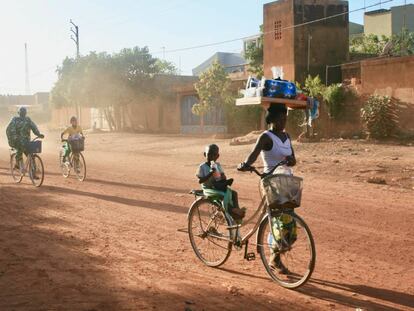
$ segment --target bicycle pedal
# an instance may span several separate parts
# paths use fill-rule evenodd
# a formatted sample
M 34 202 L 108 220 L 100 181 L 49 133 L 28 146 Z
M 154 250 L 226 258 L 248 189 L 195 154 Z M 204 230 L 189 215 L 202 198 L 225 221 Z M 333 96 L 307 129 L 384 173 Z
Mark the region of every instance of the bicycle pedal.
M 251 252 L 253 253 L 247 253 L 245 258 L 247 261 L 251 261 L 255 260 L 255 253 Z

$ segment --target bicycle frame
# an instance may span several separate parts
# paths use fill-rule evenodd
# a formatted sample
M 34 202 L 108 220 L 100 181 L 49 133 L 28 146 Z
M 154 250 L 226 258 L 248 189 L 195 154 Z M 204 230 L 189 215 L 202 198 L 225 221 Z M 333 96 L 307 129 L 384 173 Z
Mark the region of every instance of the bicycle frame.
M 32 162 L 33 154 L 30 154 L 30 153 L 26 155 L 25 154 L 26 158 L 25 162 L 22 158 L 23 167 L 21 168 L 20 169 L 21 174 L 24 176 L 28 170 L 31 162 Z M 16 154 L 16 150 L 15 149 L 11 149 L 11 155 L 15 155 Z
M 254 214 L 247 220 L 243 224 L 239 224 L 228 226 L 226 230 L 230 230 L 230 238 L 216 236 L 214 237 L 231 242 L 234 245 L 242 246 L 247 244 L 250 238 L 256 233 L 259 228 L 265 217 L 267 217 L 269 221 L 269 225 L 271 226 L 272 211 L 267 206 L 265 202 L 265 197 L 262 197 L 258 207 Z M 239 233 L 239 229 L 246 226 L 252 220 L 259 215 L 255 224 L 253 228 L 242 237 L 241 236 L 238 242 Z M 229 215 L 224 206 L 222 200 L 213 200 L 212 203 L 217 205 L 224 214 L 228 223 L 233 223 L 233 218 Z M 207 226 L 208 229 L 218 212 L 216 211 Z M 251 170 L 256 173 L 259 177 L 263 178 L 264 174 L 260 174 L 256 169 Z M 285 210 L 281 210 L 277 212 L 282 215 Z M 200 199 L 195 201 L 193 204 L 204 198 L 206 197 L 201 197 Z M 279 165 L 285 163 L 282 160 L 276 167 Z M 277 223 L 278 230 L 281 229 L 279 224 Z M 272 234 L 274 234 L 272 228 L 271 230 Z M 256 241 L 257 246 L 259 241 Z

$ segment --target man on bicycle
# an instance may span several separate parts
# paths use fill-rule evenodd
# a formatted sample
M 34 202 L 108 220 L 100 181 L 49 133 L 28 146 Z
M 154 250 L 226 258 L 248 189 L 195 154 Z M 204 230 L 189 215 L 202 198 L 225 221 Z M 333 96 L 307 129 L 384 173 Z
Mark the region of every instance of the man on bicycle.
M 23 152 L 27 155 L 26 148 L 27 145 L 30 141 L 30 137 L 31 131 L 40 138 L 44 138 L 44 135 L 40 133 L 36 125 L 27 115 L 27 109 L 24 107 L 20 107 L 18 111 L 18 116 L 13 117 L 6 130 L 6 134 L 8 139 L 9 146 L 16 150 L 16 164 L 15 168 L 20 170 L 22 159 Z
M 63 140 L 65 135 L 67 135 L 67 139 L 68 141 L 65 141 L 63 146 L 64 152 L 63 159 L 63 163 L 67 162 L 69 158 L 69 156 L 71 152 L 70 144 L 67 142 L 70 141 L 70 140 L 83 139 L 83 133 L 82 128 L 78 124 L 77 118 L 73 115 L 70 120 L 71 126 L 65 129 L 61 134 L 61 139 Z

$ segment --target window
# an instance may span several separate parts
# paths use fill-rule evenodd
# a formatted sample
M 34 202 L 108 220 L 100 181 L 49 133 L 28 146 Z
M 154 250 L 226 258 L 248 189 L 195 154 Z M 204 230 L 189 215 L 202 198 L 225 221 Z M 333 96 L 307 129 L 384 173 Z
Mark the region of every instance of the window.
M 281 40 L 282 38 L 282 23 L 279 19 L 279 21 L 275 21 L 274 24 L 274 39 L 277 40 Z

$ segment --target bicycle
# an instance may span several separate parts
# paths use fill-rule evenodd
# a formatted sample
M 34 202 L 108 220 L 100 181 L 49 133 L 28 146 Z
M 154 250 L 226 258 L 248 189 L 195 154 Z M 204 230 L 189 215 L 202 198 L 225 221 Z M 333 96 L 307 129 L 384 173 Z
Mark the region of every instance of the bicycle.
M 69 146 L 71 151 L 69 157 L 68 161 L 64 161 L 64 152 L 63 147 L 60 151 L 59 156 L 60 169 L 61 167 L 63 177 L 68 178 L 70 175 L 72 167 L 76 176 L 79 181 L 84 181 L 86 177 L 86 163 L 82 152 L 84 149 L 84 138 L 78 140 L 74 140 L 62 139 L 62 142 L 66 142 Z
M 10 159 L 10 163 L 11 173 L 12 177 L 16 183 L 20 183 L 27 172 L 29 173 L 29 177 L 32 183 L 35 187 L 39 187 L 43 184 L 44 178 L 44 166 L 42 161 L 39 155 L 37 154 L 41 153 L 41 149 L 42 145 L 39 137 L 37 137 L 27 144 L 26 149 L 26 161 L 21 160 L 20 163 L 17 163 L 16 158 L 16 149 L 14 148 L 11 149 Z
M 194 194 L 195 200 L 188 211 L 188 231 L 191 244 L 196 255 L 206 266 L 218 267 L 224 264 L 229 257 L 233 248 L 240 250 L 244 247 L 244 259 L 250 261 L 255 259 L 255 252 L 248 252 L 249 240 L 257 230 L 256 241 L 256 251 L 260 256 L 266 270 L 272 279 L 285 288 L 295 289 L 306 283 L 311 276 L 315 266 L 316 255 L 313 237 L 309 228 L 303 219 L 296 214 L 293 208 L 270 209 L 263 196 L 257 209 L 250 219 L 241 224 L 237 224 L 226 210 L 220 197 L 205 197 L 202 190 L 193 190 L 189 193 Z M 291 241 L 280 219 L 291 218 L 296 228 L 296 238 Z M 258 216 L 257 220 L 252 229 L 244 236 L 240 236 L 240 229 Z M 255 173 L 262 179 L 269 174 L 262 174 L 253 167 L 248 170 Z M 268 260 L 272 256 L 277 262 L 278 267 L 274 267 Z

